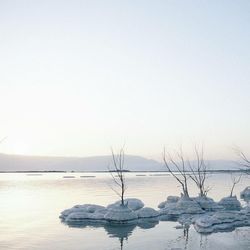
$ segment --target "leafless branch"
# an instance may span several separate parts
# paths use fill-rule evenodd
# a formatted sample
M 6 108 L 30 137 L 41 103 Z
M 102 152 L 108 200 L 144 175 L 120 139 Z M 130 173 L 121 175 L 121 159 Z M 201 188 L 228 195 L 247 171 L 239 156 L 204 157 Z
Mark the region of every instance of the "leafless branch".
M 249 175 L 250 175 L 250 161 L 249 159 L 241 149 L 237 147 L 238 148 L 234 148 L 235 153 L 236 153 L 241 160 L 241 162 L 239 164 L 244 167 L 246 168 L 242 169 L 240 169 L 244 172 Z
M 187 197 L 189 197 L 188 188 L 188 184 L 187 179 L 188 181 L 188 175 L 186 171 L 186 162 L 184 159 L 183 153 L 181 147 L 180 149 L 177 153 L 176 151 L 176 159 L 174 159 L 172 155 L 170 153 L 166 153 L 166 151 L 164 147 L 163 154 L 163 160 L 166 167 L 170 173 L 182 187 L 183 195 Z M 177 172 L 180 174 L 179 176 L 172 170 L 171 165 L 175 168 L 176 172 Z
M 108 167 L 109 171 L 110 174 L 115 184 L 118 186 L 119 190 L 119 191 L 111 187 L 112 190 L 119 196 L 121 200 L 121 204 L 124 205 L 124 195 L 126 188 L 125 183 L 124 164 L 124 147 L 120 149 L 120 150 L 116 155 L 111 147 L 112 159 L 112 161 L 114 169 L 113 170 Z M 114 171 L 116 174 L 115 176 L 113 173 Z
M 206 197 L 207 194 L 210 189 L 210 188 L 206 186 L 206 182 L 208 175 L 208 168 L 206 162 L 205 164 L 204 155 L 204 151 L 202 146 L 200 150 L 199 150 L 196 145 L 194 149 L 195 153 L 195 160 L 192 164 L 190 161 L 188 161 L 190 173 L 189 175 L 192 181 L 193 180 L 194 181 L 196 185 L 199 190 L 199 195 L 202 197 Z
M 236 185 L 237 184 L 241 181 L 241 179 L 242 175 L 240 174 L 239 176 L 235 176 L 232 172 L 231 175 L 231 177 L 232 185 L 230 193 L 230 197 L 234 196 L 233 195 L 233 192 Z

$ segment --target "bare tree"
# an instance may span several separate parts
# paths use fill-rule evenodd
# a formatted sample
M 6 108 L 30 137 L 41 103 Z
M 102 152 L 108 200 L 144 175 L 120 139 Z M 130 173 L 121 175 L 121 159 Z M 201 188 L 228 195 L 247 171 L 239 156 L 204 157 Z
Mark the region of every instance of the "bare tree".
M 233 192 L 236 185 L 237 184 L 240 182 L 242 175 L 236 176 L 231 173 L 232 187 L 231 186 L 230 197 L 234 196 L 233 195 Z
M 205 162 L 204 157 L 204 153 L 203 146 L 200 151 L 195 145 L 195 155 L 196 159 L 192 164 L 189 160 L 189 168 L 191 173 L 189 175 L 190 178 L 194 181 L 196 185 L 199 190 L 199 196 L 202 197 L 206 197 L 208 192 L 210 189 L 207 185 L 206 187 L 206 182 L 208 175 L 208 168 L 206 163 Z
M 236 154 L 240 157 L 241 160 L 240 165 L 244 166 L 246 168 L 244 169 L 240 169 L 242 170 L 247 174 L 249 174 L 250 176 L 250 161 L 243 151 L 241 149 L 237 148 L 235 150 Z
M 114 192 L 120 197 L 121 201 L 121 205 L 124 206 L 124 195 L 126 188 L 125 182 L 124 167 L 124 148 L 121 148 L 119 152 L 116 155 L 113 150 L 114 149 L 111 149 L 112 155 L 112 160 L 114 168 L 114 170 L 113 170 L 109 168 L 109 171 L 112 177 L 114 182 L 118 187 L 119 190 L 116 189 L 111 187 Z M 113 174 L 114 172 L 115 174 L 115 175 Z
M 166 167 L 170 173 L 182 187 L 183 194 L 185 197 L 189 197 L 188 186 L 188 180 L 189 176 L 187 172 L 187 169 L 186 162 L 183 155 L 182 148 L 180 148 L 180 150 L 176 152 L 176 158 L 174 159 L 172 155 L 170 153 L 166 153 L 166 151 L 164 147 L 163 156 L 163 160 Z M 175 171 L 172 169 L 172 165 L 174 167 Z

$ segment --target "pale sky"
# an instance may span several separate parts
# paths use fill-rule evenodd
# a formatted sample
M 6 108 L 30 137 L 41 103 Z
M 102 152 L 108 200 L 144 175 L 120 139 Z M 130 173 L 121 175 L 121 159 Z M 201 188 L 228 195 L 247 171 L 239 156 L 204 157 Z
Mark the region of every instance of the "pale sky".
M 239 145 L 246 153 L 250 153 L 250 1 L 236 0 L 183 1 L 179 0 L 151 1 L 142 0 L 114 1 L 38 0 L 0 0 L 0 138 L 7 137 L 0 147 L 0 151 L 6 153 L 37 155 L 87 156 L 110 154 L 110 146 L 117 148 L 126 143 L 126 153 L 150 157 L 157 159 L 161 154 L 163 146 L 175 147 L 183 144 L 190 151 L 195 143 L 204 143 L 207 155 L 212 159 L 230 159 L 234 157 L 232 146 Z

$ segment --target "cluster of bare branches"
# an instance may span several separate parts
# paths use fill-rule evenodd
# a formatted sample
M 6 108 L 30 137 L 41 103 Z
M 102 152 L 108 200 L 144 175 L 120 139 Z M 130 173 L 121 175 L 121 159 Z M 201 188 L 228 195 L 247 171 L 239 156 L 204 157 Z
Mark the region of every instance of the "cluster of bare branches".
M 189 197 L 188 186 L 188 182 L 189 174 L 187 173 L 187 169 L 186 162 L 183 155 L 182 148 L 180 148 L 180 150 L 176 152 L 176 158 L 172 158 L 174 157 L 168 152 L 167 153 L 164 147 L 163 156 L 163 160 L 165 165 L 170 173 L 177 181 L 177 182 L 181 185 L 183 194 L 185 197 Z M 175 171 L 172 170 L 172 165 L 175 169 Z
M 241 149 L 237 148 L 235 150 L 236 154 L 240 157 L 241 160 L 240 165 L 244 167 L 246 168 L 244 169 L 240 169 L 243 171 L 247 174 L 250 175 L 250 161 L 243 151 Z
M 188 184 L 189 177 L 196 185 L 199 191 L 199 197 L 206 197 L 211 188 L 205 184 L 209 175 L 209 170 L 207 165 L 204 159 L 204 151 L 202 146 L 200 150 L 195 146 L 194 149 L 195 156 L 195 160 L 190 162 L 187 158 L 186 160 L 184 156 L 181 148 L 176 152 L 175 159 L 168 151 L 167 153 L 164 147 L 163 156 L 163 161 L 169 172 L 176 180 L 182 187 L 182 191 L 184 196 L 189 197 Z M 247 169 L 239 169 L 243 172 L 250 175 L 250 160 L 246 156 L 241 150 L 237 149 L 236 152 L 241 159 L 242 160 L 241 165 Z M 231 174 L 231 178 L 232 184 L 230 192 L 230 197 L 232 197 L 235 186 L 241 181 L 242 174 L 236 176 L 236 175 Z
M 206 197 L 208 192 L 210 189 L 207 185 L 206 187 L 206 182 L 208 175 L 208 168 L 206 163 L 205 162 L 204 157 L 204 153 L 203 146 L 200 151 L 195 145 L 195 153 L 196 159 L 192 165 L 190 162 L 191 161 L 187 161 L 189 162 L 190 175 L 189 175 L 191 179 L 195 182 L 196 185 L 199 190 L 199 196 L 204 197 Z
M 208 168 L 206 162 L 205 164 L 203 148 L 199 151 L 197 147 L 195 147 L 195 152 L 196 160 L 192 163 L 187 159 L 185 159 L 182 148 L 176 152 L 175 159 L 171 154 L 166 152 L 165 147 L 163 153 L 163 160 L 165 165 L 170 173 L 177 181 L 181 185 L 183 194 L 184 196 L 189 197 L 188 184 L 188 180 L 189 178 L 195 183 L 199 190 L 199 196 L 206 197 L 209 190 L 210 190 L 208 186 L 206 186 L 206 182 L 208 175 Z
M 109 168 L 109 171 L 113 179 L 114 183 L 118 186 L 118 190 L 114 188 L 111 187 L 114 192 L 120 197 L 121 201 L 121 205 L 124 206 L 124 196 L 126 188 L 125 182 L 124 165 L 124 148 L 121 148 L 119 152 L 116 155 L 113 150 L 111 148 L 113 166 L 114 168 L 113 170 Z
M 242 175 L 236 176 L 232 174 L 234 173 L 231 173 L 231 177 L 232 185 L 230 193 L 230 197 L 234 196 L 233 195 L 233 192 L 236 185 L 237 184 L 241 181 L 241 179 Z
M 210 189 L 206 184 L 209 174 L 209 170 L 207 165 L 204 159 L 204 151 L 202 146 L 200 150 L 196 145 L 194 148 L 195 158 L 193 161 L 189 161 L 189 160 L 185 158 L 181 146 L 179 150 L 174 153 L 176 154 L 171 154 L 164 149 L 163 154 L 163 160 L 166 167 L 169 172 L 181 186 L 183 196 L 189 197 L 188 180 L 191 179 L 196 185 L 199 191 L 199 197 L 206 197 Z M 121 205 L 125 205 L 124 202 L 124 195 L 126 190 L 124 168 L 124 148 L 121 148 L 117 154 L 114 153 L 113 149 L 111 149 L 112 157 L 113 169 L 108 168 L 111 175 L 115 184 L 117 185 L 118 189 L 112 188 L 115 193 L 120 197 L 121 201 Z M 230 197 L 234 196 L 233 193 L 235 187 L 241 180 L 242 175 L 238 176 L 234 176 L 232 173 L 231 178 L 232 182 L 232 186 L 230 192 Z M 242 151 L 238 150 L 237 152 L 243 161 L 243 165 L 249 169 L 245 172 L 250 174 L 250 162 Z

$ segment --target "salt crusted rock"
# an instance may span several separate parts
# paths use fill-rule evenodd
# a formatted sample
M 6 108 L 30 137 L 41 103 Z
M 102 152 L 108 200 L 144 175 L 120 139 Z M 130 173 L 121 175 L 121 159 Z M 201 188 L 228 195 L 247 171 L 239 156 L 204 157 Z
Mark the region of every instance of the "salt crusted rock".
M 158 208 L 162 209 L 163 208 L 168 204 L 170 203 L 174 203 L 179 202 L 177 201 L 181 198 L 177 196 L 168 196 L 166 201 L 162 202 L 158 205 Z
M 117 206 L 109 207 L 107 212 L 104 216 L 104 219 L 110 222 L 120 223 L 129 222 L 129 221 L 138 219 L 138 216 L 136 212 L 132 210 L 126 205 L 121 205 Z
M 104 213 L 106 210 L 107 209 L 103 206 L 92 204 L 85 204 L 83 205 L 76 205 L 69 209 L 67 209 L 61 212 L 60 218 L 62 219 L 66 219 L 71 213 L 89 213 L 93 213 L 100 212 Z
M 250 186 L 247 187 L 240 193 L 240 197 L 245 200 L 248 201 L 250 201 Z
M 165 207 L 162 209 L 160 209 L 160 214 L 163 215 L 179 216 L 183 214 L 199 214 L 204 213 L 204 211 L 196 201 L 188 197 L 182 197 L 176 202 L 171 202 L 173 201 L 168 202 L 168 200 L 165 204 Z
M 153 209 L 154 208 L 145 207 L 144 208 L 140 208 L 142 209 L 136 211 L 136 212 L 138 216 L 138 218 L 151 218 L 159 216 L 159 212 Z
M 182 197 L 176 204 L 176 209 L 182 211 L 182 214 L 195 214 L 204 213 L 204 212 L 201 208 L 199 204 L 194 200 L 186 197 Z
M 215 211 L 222 210 L 223 208 L 223 206 L 221 206 L 217 203 L 211 198 L 207 197 L 196 197 L 192 199 L 195 200 L 200 206 L 203 210 L 208 211 Z
M 104 218 L 104 214 L 102 213 L 97 213 L 99 212 L 94 213 L 80 212 L 74 212 L 70 214 L 66 217 L 65 222 L 70 223 L 77 222 L 81 222 L 85 220 L 103 220 Z
M 209 233 L 221 231 L 231 231 L 235 229 L 237 227 L 244 226 L 248 226 L 250 225 L 250 221 L 249 216 L 248 216 L 244 213 L 237 211 L 220 211 L 210 215 L 205 215 L 200 217 L 195 220 L 194 225 L 195 229 L 200 233 Z
M 124 204 L 129 208 L 134 211 L 138 210 L 144 207 L 144 203 L 139 199 L 133 198 L 128 198 L 124 200 Z M 107 209 L 114 207 L 119 207 L 121 205 L 121 201 L 118 201 L 114 203 L 107 206 Z
M 231 196 L 233 197 L 225 197 L 221 199 L 218 203 L 218 205 L 222 206 L 225 210 L 234 210 L 238 211 L 242 209 L 241 205 L 236 196 Z
M 103 220 L 104 221 L 120 223 L 129 222 L 129 221 L 138 219 L 138 215 L 135 211 L 141 210 L 138 214 L 140 214 L 141 218 L 148 217 L 154 217 L 158 215 L 157 211 L 149 208 L 142 210 L 144 203 L 138 199 L 126 199 L 125 202 L 126 205 L 121 205 L 120 201 L 110 205 L 106 208 L 102 206 L 96 205 L 91 204 L 77 205 L 69 209 L 67 209 L 61 212 L 60 218 L 67 223 L 71 224 L 73 223 L 77 223 L 90 220 L 91 221 Z

